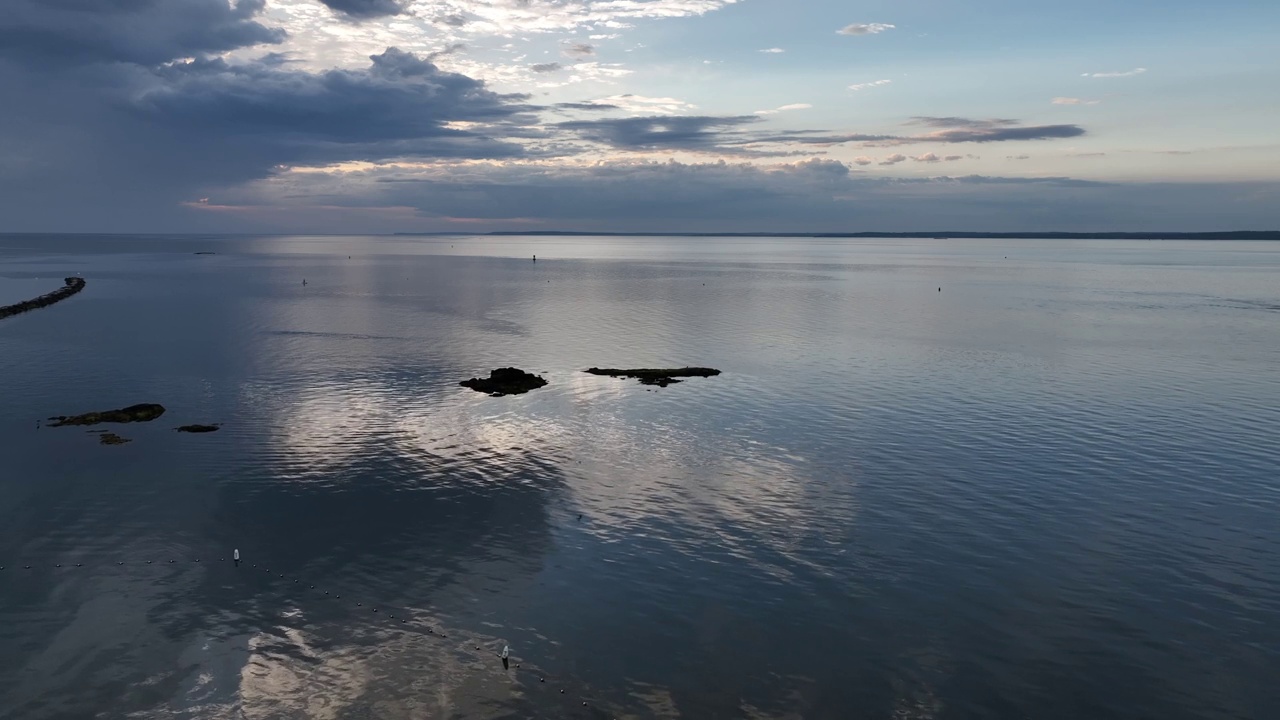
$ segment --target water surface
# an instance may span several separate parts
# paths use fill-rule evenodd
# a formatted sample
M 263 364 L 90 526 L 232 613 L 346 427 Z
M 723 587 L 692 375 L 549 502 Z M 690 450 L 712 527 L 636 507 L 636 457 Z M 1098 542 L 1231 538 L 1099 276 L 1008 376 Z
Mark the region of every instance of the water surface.
M 42 294 L 80 272 L 88 289 L 57 305 L 0 322 L 0 716 L 19 718 L 1092 718 L 1280 718 L 1280 482 L 1280 243 L 682 238 L 160 237 L 0 236 L 0 303 Z M 157 422 L 110 427 L 133 442 L 104 447 L 85 429 L 37 427 L 36 419 L 138 403 L 159 401 L 169 409 Z M 725 373 L 657 389 L 580 372 L 588 366 L 715 366 Z M 489 398 L 456 383 L 508 364 L 545 375 L 550 385 L 521 397 Z M 213 435 L 176 434 L 177 424 L 223 422 Z M 505 644 L 513 651 L 508 671 L 495 656 Z

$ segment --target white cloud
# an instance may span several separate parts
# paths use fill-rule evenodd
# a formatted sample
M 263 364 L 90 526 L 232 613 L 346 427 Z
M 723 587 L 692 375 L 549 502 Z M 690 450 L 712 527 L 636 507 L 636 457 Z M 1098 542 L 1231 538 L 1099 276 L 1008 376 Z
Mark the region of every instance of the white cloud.
M 1095 105 L 1100 103 L 1100 100 L 1088 100 L 1079 98 L 1067 97 L 1056 97 L 1051 100 L 1051 104 L 1060 105 Z
M 1110 78 L 1129 77 L 1139 75 L 1147 72 L 1147 69 L 1142 67 L 1127 71 L 1118 71 L 1091 73 L 1083 73 L 1082 77 L 1099 78 Z
M 862 90 L 891 84 L 892 81 L 888 79 L 884 79 L 880 80 L 856 84 L 848 86 L 848 89 L 856 91 L 860 91 Z
M 787 104 L 774 109 L 755 111 L 755 115 L 769 115 L 792 110 L 810 109 L 812 105 L 804 103 L 797 103 L 793 104 Z
M 908 159 L 907 156 L 899 153 L 895 153 L 886 157 L 879 162 L 880 165 L 885 166 L 893 165 L 904 161 Z
M 763 53 L 770 54 L 780 54 L 785 52 L 785 50 L 781 48 L 774 47 L 772 48 L 762 49 L 757 52 Z
M 665 97 L 648 97 L 631 94 L 623 94 L 593 100 L 597 103 L 614 105 L 623 110 L 634 114 L 645 115 L 662 114 L 666 115 L 683 114 L 697 108 L 697 106 L 675 98 Z
M 837 31 L 838 34 L 854 36 L 877 34 L 889 29 L 894 29 L 895 25 L 891 24 L 875 23 L 864 24 L 860 23 L 855 23 L 847 26 Z
M 910 158 L 916 162 L 935 163 L 942 162 L 942 158 L 932 152 L 930 152 Z

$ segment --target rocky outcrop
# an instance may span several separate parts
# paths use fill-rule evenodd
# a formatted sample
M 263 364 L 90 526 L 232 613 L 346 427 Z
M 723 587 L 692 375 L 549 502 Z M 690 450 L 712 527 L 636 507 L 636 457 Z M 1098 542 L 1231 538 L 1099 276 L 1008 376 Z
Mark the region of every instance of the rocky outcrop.
M 674 369 L 620 369 L 592 367 L 584 371 L 591 374 L 638 379 L 643 384 L 664 387 L 672 383 L 680 382 L 682 377 L 708 377 L 718 375 L 721 371 L 716 369 L 699 367 L 689 367 Z
M 11 305 L 0 307 L 0 319 L 5 318 L 31 310 L 48 306 L 72 296 L 84 289 L 86 283 L 83 278 L 73 277 L 64 278 L 65 285 L 61 288 L 36 298 Z
M 124 408 L 100 412 L 93 412 L 72 416 L 57 416 L 49 418 L 51 427 L 70 426 L 86 426 L 104 423 L 116 423 L 147 422 L 158 418 L 165 412 L 165 408 L 158 404 L 138 404 Z
M 180 426 L 175 429 L 180 432 L 195 433 L 206 433 L 216 431 L 220 429 L 220 425 L 216 424 L 192 424 Z
M 100 444 L 107 445 L 116 445 L 125 444 L 131 442 L 131 439 L 125 438 L 114 433 L 107 432 L 99 435 Z
M 461 386 L 466 387 L 495 396 L 500 396 L 514 394 L 521 394 L 547 385 L 547 381 L 541 377 L 512 367 L 491 370 L 489 378 L 475 378 L 459 382 Z

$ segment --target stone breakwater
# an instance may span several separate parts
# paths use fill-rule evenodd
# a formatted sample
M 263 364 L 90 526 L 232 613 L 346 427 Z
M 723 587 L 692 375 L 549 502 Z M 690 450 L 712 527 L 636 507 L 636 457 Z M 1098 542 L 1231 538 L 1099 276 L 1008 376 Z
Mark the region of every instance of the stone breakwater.
M 0 307 L 0 319 L 5 318 L 31 310 L 48 306 L 65 299 L 79 292 L 84 288 L 86 283 L 83 278 L 75 277 L 69 277 L 64 280 L 64 287 L 33 299 L 6 306 Z

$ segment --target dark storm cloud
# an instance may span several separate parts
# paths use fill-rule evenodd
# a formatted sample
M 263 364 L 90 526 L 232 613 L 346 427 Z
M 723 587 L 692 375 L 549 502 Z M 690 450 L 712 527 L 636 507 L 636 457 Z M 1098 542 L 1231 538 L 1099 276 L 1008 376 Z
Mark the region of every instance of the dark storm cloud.
M 545 73 L 554 72 L 562 69 L 563 67 L 561 63 L 555 62 L 549 62 L 547 63 L 539 63 L 530 65 L 531 70 L 536 73 Z
M 735 151 L 731 144 L 742 141 L 738 128 L 761 120 L 755 116 L 650 116 L 640 117 L 562 122 L 555 126 L 576 133 L 585 139 L 605 144 L 618 149 L 634 150 L 673 149 Z
M 403 13 L 403 8 L 394 0 L 318 0 L 324 5 L 335 11 L 353 19 L 364 19 L 389 16 Z
M 0 0 L 0 56 L 28 65 L 70 65 L 101 62 L 120 62 L 153 65 L 183 57 L 221 52 L 254 45 L 278 43 L 284 39 L 285 31 L 266 27 L 254 19 L 264 6 L 264 0 L 243 0 L 233 5 L 224 0 Z
M 295 147 L 305 156 L 305 142 L 364 145 L 367 152 L 379 153 L 370 143 L 468 136 L 472 133 L 446 129 L 441 124 L 452 121 L 486 122 L 507 120 L 530 107 L 521 104 L 526 95 L 502 95 L 485 90 L 482 82 L 457 73 L 444 72 L 428 61 L 392 47 L 380 55 L 372 56 L 370 68 L 361 71 L 333 70 L 317 74 L 290 71 L 259 64 L 233 65 L 219 59 L 169 65 L 156 71 L 162 83 L 136 100 L 132 107 L 147 122 L 195 133 L 264 140 L 272 144 Z M 326 145 L 319 154 L 330 154 Z

